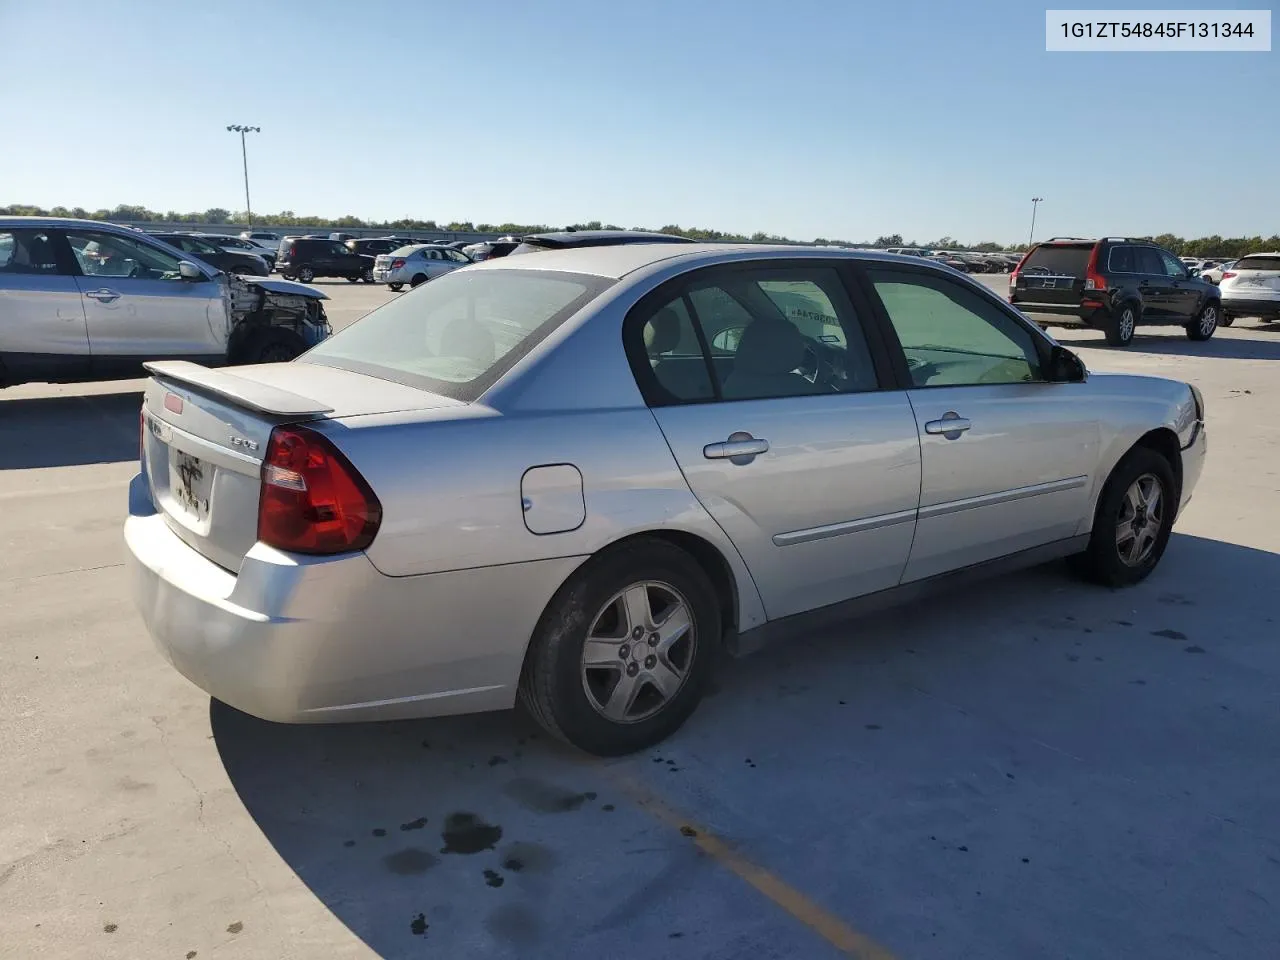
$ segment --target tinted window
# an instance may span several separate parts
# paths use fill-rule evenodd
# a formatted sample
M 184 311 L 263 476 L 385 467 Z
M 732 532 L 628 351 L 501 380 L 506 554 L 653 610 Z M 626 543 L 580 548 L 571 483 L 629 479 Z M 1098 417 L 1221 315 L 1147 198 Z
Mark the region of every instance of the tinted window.
M 307 360 L 333 365 L 416 386 L 459 399 L 474 400 L 524 354 L 574 312 L 614 282 L 602 277 L 537 271 L 452 271 L 406 296 L 390 302 L 322 342 L 306 355 Z
M 687 288 L 683 309 L 668 303 L 645 323 L 646 354 L 654 361 L 654 323 L 673 324 L 660 319 L 668 312 L 680 314 L 679 336 L 669 356 L 660 356 L 653 366 L 658 381 L 677 400 L 706 399 L 705 373 L 696 372 L 690 358 L 703 349 L 688 324 L 696 324 L 709 350 L 716 394 L 722 400 L 760 399 L 873 390 L 879 386 L 861 325 L 835 270 L 823 267 L 715 271 L 695 277 Z M 657 330 L 658 346 L 673 343 L 670 331 Z M 689 368 L 672 375 L 663 369 L 682 361 Z
M 88 276 L 180 281 L 178 258 L 145 242 L 140 238 L 90 230 L 82 231 L 67 231 L 66 236 L 82 272 Z
M 1038 273 L 1043 274 L 1080 277 L 1084 276 L 1093 244 L 1085 245 L 1042 245 L 1033 250 L 1021 267 L 1021 273 L 1033 274 Z
M 714 399 L 715 389 L 685 298 L 681 295 L 661 306 L 642 324 L 641 333 L 645 357 L 659 385 L 674 399 L 684 401 L 702 401 Z
M 1112 247 L 1109 254 L 1108 265 L 1109 271 L 1115 273 L 1132 273 L 1136 271 L 1134 248 L 1126 245 Z
M 1231 268 L 1236 271 L 1247 270 L 1280 271 L 1280 256 L 1251 255 L 1243 258 L 1235 263 Z
M 46 231 L 20 229 L 16 230 L 0 230 L 0 274 L 54 274 L 58 272 L 55 250 L 50 236 Z
M 867 271 L 906 355 L 913 386 L 920 387 L 1019 383 L 1041 380 L 1039 357 L 1032 334 L 1012 317 L 977 292 L 944 277 L 875 269 Z
M 1134 252 L 1136 272 L 1149 275 L 1165 275 L 1164 265 L 1159 253 L 1155 248 L 1147 247 L 1134 247 Z

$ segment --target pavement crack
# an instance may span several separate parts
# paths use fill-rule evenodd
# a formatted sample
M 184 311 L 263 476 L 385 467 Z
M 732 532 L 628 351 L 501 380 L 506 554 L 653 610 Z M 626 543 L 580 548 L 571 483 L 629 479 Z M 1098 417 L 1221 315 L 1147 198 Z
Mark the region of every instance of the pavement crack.
M 152 716 L 151 721 L 156 728 L 161 741 L 161 745 L 170 764 L 191 789 L 197 800 L 197 828 L 219 844 L 228 856 L 239 868 L 246 880 L 254 889 L 259 898 L 265 898 L 265 892 L 261 884 L 253 875 L 244 861 L 239 856 L 231 844 L 205 821 L 205 800 L 204 795 L 195 782 L 178 764 L 170 747 L 169 741 L 160 718 Z

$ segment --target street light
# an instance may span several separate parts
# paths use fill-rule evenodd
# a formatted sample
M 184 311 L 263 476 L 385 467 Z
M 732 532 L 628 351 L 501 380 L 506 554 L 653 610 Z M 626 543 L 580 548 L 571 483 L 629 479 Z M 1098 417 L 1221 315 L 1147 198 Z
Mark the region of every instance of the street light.
M 1033 208 L 1030 232 L 1029 234 L 1028 247 L 1031 246 L 1034 233 L 1034 229 L 1036 216 L 1036 212 L 1038 203 L 1043 201 L 1043 197 L 1032 197 Z
M 253 229 L 247 166 L 247 153 L 245 141 L 245 134 L 251 132 L 261 132 L 261 128 L 257 126 L 250 126 L 234 124 L 226 127 L 227 132 L 238 132 L 241 138 L 246 202 L 246 209 L 249 231 Z

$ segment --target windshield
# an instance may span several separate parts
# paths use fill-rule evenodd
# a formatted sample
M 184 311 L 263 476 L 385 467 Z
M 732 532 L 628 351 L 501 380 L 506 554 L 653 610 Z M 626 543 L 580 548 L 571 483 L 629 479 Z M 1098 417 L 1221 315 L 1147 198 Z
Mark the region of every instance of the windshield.
M 1041 245 L 1034 250 L 1022 265 L 1021 272 L 1028 274 L 1043 274 L 1073 276 L 1083 276 L 1093 245 Z
M 556 327 L 615 281 L 597 276 L 524 270 L 471 270 L 449 273 L 387 304 L 339 332 L 307 353 L 304 359 L 418 387 L 463 401 L 473 401 Z
M 1237 271 L 1280 271 L 1280 255 L 1267 256 L 1262 254 L 1243 258 L 1234 264 L 1233 269 Z

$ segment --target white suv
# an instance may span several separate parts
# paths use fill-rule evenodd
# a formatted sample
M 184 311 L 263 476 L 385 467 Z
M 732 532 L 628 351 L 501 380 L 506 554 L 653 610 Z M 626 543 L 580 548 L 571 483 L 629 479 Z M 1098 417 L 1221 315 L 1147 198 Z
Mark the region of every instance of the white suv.
M 1222 325 L 1230 325 L 1236 317 L 1255 316 L 1267 322 L 1280 322 L 1280 252 L 1250 254 L 1240 259 L 1229 269 L 1224 271 L 1219 284 L 1223 316 Z

